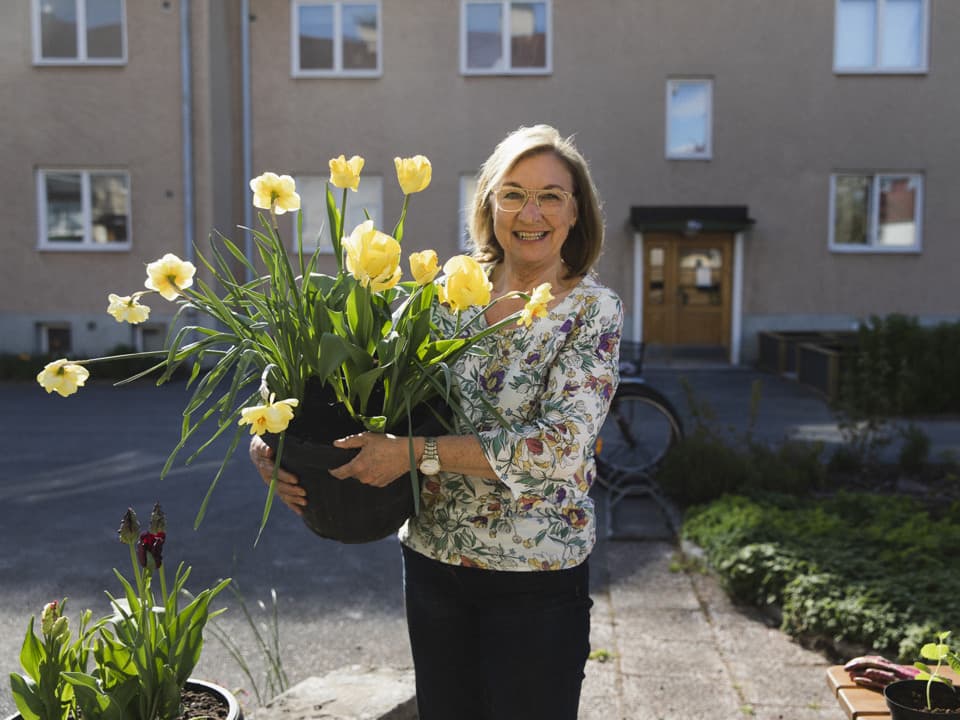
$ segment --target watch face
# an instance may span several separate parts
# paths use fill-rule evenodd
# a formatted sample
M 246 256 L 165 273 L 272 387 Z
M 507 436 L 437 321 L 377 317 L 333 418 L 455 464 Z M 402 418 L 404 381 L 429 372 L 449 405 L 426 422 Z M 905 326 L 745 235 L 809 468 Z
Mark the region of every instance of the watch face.
M 431 459 L 424 459 L 421 463 L 419 468 L 424 474 L 433 475 L 440 471 L 440 464 L 438 460 L 430 458 Z

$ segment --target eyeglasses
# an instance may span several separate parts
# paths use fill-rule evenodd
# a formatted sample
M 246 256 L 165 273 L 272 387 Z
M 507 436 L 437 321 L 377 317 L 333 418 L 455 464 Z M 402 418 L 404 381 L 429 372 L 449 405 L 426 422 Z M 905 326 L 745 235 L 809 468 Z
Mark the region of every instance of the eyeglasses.
M 573 197 L 573 193 L 560 189 L 530 190 L 513 186 L 496 188 L 493 193 L 497 206 L 501 211 L 509 213 L 519 213 L 532 197 L 543 216 L 558 215 L 565 207 L 568 200 Z

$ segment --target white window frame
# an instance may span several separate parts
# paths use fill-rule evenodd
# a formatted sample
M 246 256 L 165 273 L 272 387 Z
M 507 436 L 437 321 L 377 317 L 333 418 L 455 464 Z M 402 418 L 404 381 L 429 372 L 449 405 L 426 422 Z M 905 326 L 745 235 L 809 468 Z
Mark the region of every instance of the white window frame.
M 875 52 L 874 63 L 868 66 L 842 66 L 838 64 L 840 40 L 840 5 L 842 0 L 834 0 L 835 4 L 834 25 L 834 73 L 839 74 L 926 74 L 929 70 L 930 5 L 930 0 L 921 0 L 922 25 L 920 43 L 920 64 L 916 66 L 883 66 L 881 62 L 882 42 L 886 10 L 887 0 L 875 0 L 877 4 L 876 24 L 874 28 L 874 42 Z
M 477 173 L 462 173 L 459 178 L 458 247 L 460 251 L 467 253 L 474 250 L 469 232 L 470 212 L 470 207 L 477 182 Z
M 120 0 L 121 8 L 121 56 L 117 58 L 87 58 L 86 0 L 76 0 L 77 28 L 77 58 L 47 58 L 42 56 L 42 30 L 41 15 L 43 0 L 31 0 L 31 25 L 33 45 L 33 65 L 127 65 L 127 39 L 126 0 Z
M 690 77 L 688 78 L 668 78 L 666 83 L 665 98 L 665 158 L 672 160 L 712 160 L 713 97 L 714 91 L 713 78 L 704 78 Z M 705 147 L 702 152 L 677 152 L 671 150 L 672 142 L 671 122 L 673 99 L 673 88 L 680 85 L 695 85 L 705 85 L 707 89 Z
M 291 9 L 291 73 L 293 77 L 318 78 L 342 77 L 349 78 L 369 78 L 382 76 L 383 58 L 383 17 L 381 0 L 357 0 L 357 2 L 347 2 L 343 0 L 318 1 L 314 0 L 292 0 Z M 343 5 L 358 5 L 376 5 L 377 23 L 377 61 L 375 69 L 343 69 L 342 9 Z M 329 6 L 333 8 L 333 59 L 334 67 L 330 69 L 301 69 L 300 61 L 299 9 L 304 6 Z
M 364 209 L 369 210 L 376 228 L 384 232 L 391 232 L 393 228 L 385 229 L 383 225 L 384 212 L 383 205 L 383 191 L 384 179 L 382 175 L 374 174 L 365 174 L 361 176 L 358 192 L 347 190 L 347 214 L 354 217 L 346 219 L 343 230 L 343 236 L 349 235 L 358 222 L 362 222 Z M 307 179 L 318 181 L 324 184 L 324 192 L 316 197 L 316 201 L 320 206 L 323 227 L 319 234 L 311 231 L 312 237 L 308 237 L 306 226 L 304 231 L 303 244 L 304 252 L 311 253 L 319 249 L 320 255 L 333 255 L 333 249 L 329 240 L 329 230 L 327 226 L 327 215 L 325 189 L 329 176 L 307 173 L 302 173 L 294 177 L 298 187 L 303 187 Z M 374 194 L 374 203 L 364 204 L 358 198 L 359 189 Z M 313 195 L 307 195 L 301 190 L 301 212 L 305 211 L 314 199 Z M 332 188 L 334 199 L 339 210 L 343 190 L 336 188 Z M 291 250 L 296 251 L 296 237 L 293 236 L 290 243 Z
M 553 39 L 552 0 L 529 0 L 529 2 L 539 2 L 545 6 L 546 41 L 545 46 L 545 66 L 541 68 L 513 68 L 511 53 L 510 5 L 514 4 L 514 0 L 461 0 L 460 25 L 460 70 L 462 75 L 552 75 L 552 43 Z M 473 4 L 501 5 L 504 22 L 501 37 L 501 49 L 505 65 L 501 68 L 470 68 L 467 63 L 467 6 Z M 525 0 L 515 0 L 520 3 Z
M 894 254 L 916 254 L 922 252 L 923 238 L 923 212 L 924 178 L 923 174 L 915 171 L 888 171 L 838 171 L 830 175 L 829 216 L 829 251 L 839 253 Z M 887 246 L 878 244 L 878 234 L 880 203 L 880 181 L 886 177 L 906 177 L 917 181 L 915 208 L 915 243 L 910 246 Z M 867 233 L 869 242 L 865 244 L 845 243 L 836 242 L 835 233 L 836 209 L 836 186 L 838 177 L 854 176 L 870 178 L 870 215 L 867 219 Z
M 45 167 L 36 171 L 38 250 L 64 252 L 128 252 L 132 246 L 131 180 L 128 170 L 116 168 L 97 168 L 93 169 Z M 84 230 L 84 238 L 80 243 L 50 241 L 48 235 L 46 177 L 47 173 L 62 173 L 79 174 L 81 178 L 81 207 Z M 127 191 L 126 213 L 127 217 L 127 238 L 126 242 L 96 243 L 93 239 L 91 176 L 98 174 L 121 174 L 126 177 Z

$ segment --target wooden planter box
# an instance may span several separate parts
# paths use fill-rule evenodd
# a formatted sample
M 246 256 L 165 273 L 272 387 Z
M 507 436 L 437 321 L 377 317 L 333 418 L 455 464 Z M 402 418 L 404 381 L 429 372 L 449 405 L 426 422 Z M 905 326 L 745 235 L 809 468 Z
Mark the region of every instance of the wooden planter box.
M 848 338 L 854 337 L 855 333 L 847 331 L 762 331 L 758 333 L 759 354 L 758 365 L 761 369 L 783 375 L 795 376 L 798 372 L 798 359 L 800 346 L 807 343 L 821 344 L 825 343 L 846 342 Z
M 850 337 L 829 342 L 802 343 L 797 346 L 796 355 L 796 373 L 797 381 L 820 392 L 831 402 L 838 400 L 840 395 L 841 380 L 848 364 L 852 359 L 855 346 L 855 338 Z

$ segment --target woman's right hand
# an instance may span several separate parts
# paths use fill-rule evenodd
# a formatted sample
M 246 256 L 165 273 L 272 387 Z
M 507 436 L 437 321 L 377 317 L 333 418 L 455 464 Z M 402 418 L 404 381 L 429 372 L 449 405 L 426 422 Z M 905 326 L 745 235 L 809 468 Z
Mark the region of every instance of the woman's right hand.
M 277 475 L 276 494 L 284 504 L 299 516 L 303 514 L 303 508 L 307 503 L 305 490 L 299 483 L 297 477 L 281 468 L 277 468 Z M 251 440 L 249 450 L 249 456 L 265 484 L 269 487 L 271 483 L 274 469 L 274 452 L 262 439 L 259 435 L 254 435 Z

